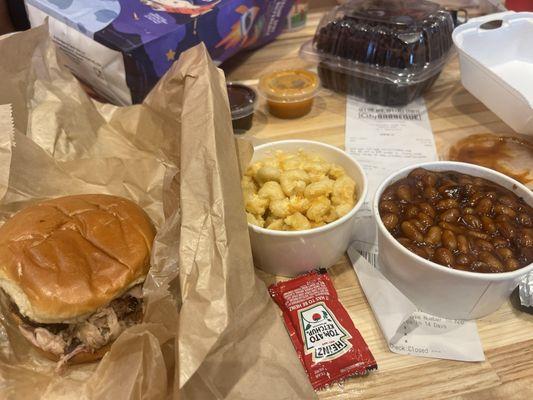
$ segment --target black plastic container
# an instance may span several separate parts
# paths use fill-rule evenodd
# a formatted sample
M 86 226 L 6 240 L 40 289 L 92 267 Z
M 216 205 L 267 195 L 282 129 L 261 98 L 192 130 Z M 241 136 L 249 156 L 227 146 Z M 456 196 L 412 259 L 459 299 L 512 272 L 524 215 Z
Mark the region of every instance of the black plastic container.
M 250 129 L 252 127 L 253 115 L 257 97 L 255 91 L 251 88 L 245 85 L 229 82 L 227 84 L 228 96 L 230 105 L 232 120 L 233 131 L 238 134 L 243 133 Z
M 450 54 L 453 44 L 451 37 L 454 25 L 450 13 L 434 3 L 428 1 L 404 0 L 353 0 L 335 8 L 322 19 L 312 41 L 303 45 L 299 53 L 306 59 L 312 59 L 318 62 L 318 72 L 323 86 L 339 92 L 351 94 L 373 103 L 394 106 L 405 105 L 420 95 L 435 82 Z

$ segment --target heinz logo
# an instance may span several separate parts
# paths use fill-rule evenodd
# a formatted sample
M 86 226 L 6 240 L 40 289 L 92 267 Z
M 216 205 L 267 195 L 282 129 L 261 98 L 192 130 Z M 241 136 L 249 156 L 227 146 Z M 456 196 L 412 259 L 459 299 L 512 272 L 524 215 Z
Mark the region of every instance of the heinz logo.
M 310 307 L 298 311 L 301 329 L 304 340 L 304 350 L 306 354 L 312 354 L 313 363 L 332 360 L 337 358 L 348 351 L 353 346 L 348 340 L 352 338 L 348 333 L 336 319 L 329 309 L 323 302 L 319 302 Z

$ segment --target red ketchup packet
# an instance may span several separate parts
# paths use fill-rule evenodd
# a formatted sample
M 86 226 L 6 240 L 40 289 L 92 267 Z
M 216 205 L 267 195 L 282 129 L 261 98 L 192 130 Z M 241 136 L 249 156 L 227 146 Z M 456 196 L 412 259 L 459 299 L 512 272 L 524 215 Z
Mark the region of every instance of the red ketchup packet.
M 321 389 L 328 385 L 346 378 L 352 375 L 365 374 L 369 371 L 377 368 L 377 363 L 359 332 L 355 327 L 347 312 L 338 299 L 337 293 L 329 276 L 325 273 L 313 272 L 288 281 L 280 282 L 269 287 L 269 292 L 282 311 L 286 327 L 299 357 L 306 370 L 311 383 L 315 390 Z

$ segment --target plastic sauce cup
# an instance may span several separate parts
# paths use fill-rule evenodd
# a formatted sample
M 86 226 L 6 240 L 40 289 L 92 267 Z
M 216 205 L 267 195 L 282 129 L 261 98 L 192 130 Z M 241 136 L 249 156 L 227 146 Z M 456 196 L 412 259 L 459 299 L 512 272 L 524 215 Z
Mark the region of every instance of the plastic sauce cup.
M 227 89 L 231 112 L 233 129 L 234 133 L 243 133 L 251 128 L 253 120 L 253 114 L 257 96 L 253 89 L 245 85 L 229 82 L 227 84 Z
M 259 93 L 266 98 L 269 112 L 274 116 L 285 119 L 298 118 L 308 114 L 311 110 L 314 98 L 318 92 L 319 84 L 319 79 L 317 74 L 301 69 L 295 69 L 293 70 L 283 70 L 270 73 L 261 77 L 259 81 Z

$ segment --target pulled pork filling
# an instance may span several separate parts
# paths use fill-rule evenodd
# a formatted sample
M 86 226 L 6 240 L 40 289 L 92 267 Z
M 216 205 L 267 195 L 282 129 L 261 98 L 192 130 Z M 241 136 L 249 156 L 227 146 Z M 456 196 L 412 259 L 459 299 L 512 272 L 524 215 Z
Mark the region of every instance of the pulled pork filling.
M 110 302 L 108 306 L 102 308 L 91 315 L 85 321 L 69 324 L 54 323 L 50 324 L 37 323 L 20 314 L 15 304 L 11 303 L 13 308 L 23 322 L 19 327 L 22 335 L 34 345 L 44 350 L 60 357 L 58 368 L 62 366 L 77 354 L 84 352 L 93 352 L 115 340 L 122 331 L 140 321 L 142 314 L 142 291 L 140 283 L 132 288 L 122 296 Z

